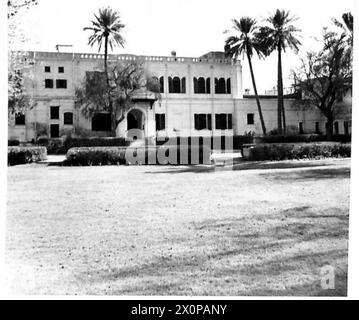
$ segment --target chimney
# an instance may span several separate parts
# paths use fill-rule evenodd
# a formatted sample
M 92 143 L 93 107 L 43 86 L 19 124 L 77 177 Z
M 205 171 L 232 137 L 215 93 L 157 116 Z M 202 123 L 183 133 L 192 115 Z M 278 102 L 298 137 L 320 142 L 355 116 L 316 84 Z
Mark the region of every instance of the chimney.
M 171 56 L 175 58 L 176 58 L 176 51 L 172 50 L 171 52 Z

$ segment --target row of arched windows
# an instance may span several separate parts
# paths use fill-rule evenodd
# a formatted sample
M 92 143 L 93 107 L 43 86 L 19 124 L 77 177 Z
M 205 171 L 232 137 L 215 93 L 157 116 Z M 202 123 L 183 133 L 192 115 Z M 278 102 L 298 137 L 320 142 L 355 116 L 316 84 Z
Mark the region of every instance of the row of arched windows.
M 194 94 L 211 94 L 211 80 L 209 77 L 205 79 L 204 77 L 193 77 Z M 177 76 L 173 77 L 168 77 L 168 87 L 169 93 L 180 93 L 178 94 L 186 93 L 186 78 L 184 77 L 181 78 Z M 226 79 L 222 77 L 220 78 L 214 78 L 214 84 L 215 94 L 231 94 L 231 79 L 229 78 Z M 162 76 L 158 79 L 160 87 L 160 92 L 164 94 L 164 77 Z

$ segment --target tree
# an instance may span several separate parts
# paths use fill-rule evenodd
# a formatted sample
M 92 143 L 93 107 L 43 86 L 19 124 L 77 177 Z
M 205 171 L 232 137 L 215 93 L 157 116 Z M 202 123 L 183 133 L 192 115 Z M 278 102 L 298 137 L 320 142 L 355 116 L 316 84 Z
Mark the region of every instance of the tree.
M 104 49 L 104 71 L 107 76 L 108 47 L 109 45 L 112 51 L 115 45 L 121 45 L 123 48 L 125 40 L 122 36 L 121 32 L 125 25 L 121 23 L 120 15 L 119 12 L 115 11 L 108 7 L 109 8 L 99 9 L 98 15 L 94 14 L 95 21 L 91 21 L 92 25 L 93 26 L 84 28 L 84 30 L 90 30 L 94 33 L 89 37 L 88 42 L 89 45 L 92 46 L 97 43 L 99 52 L 100 52 L 103 45 Z
M 239 21 L 233 18 L 233 29 L 240 34 L 231 36 L 226 39 L 227 54 L 230 55 L 233 59 L 237 59 L 241 55 L 246 55 L 248 62 L 251 75 L 252 83 L 254 91 L 259 115 L 262 129 L 264 135 L 266 135 L 266 129 L 258 94 L 256 84 L 252 63 L 252 58 L 255 51 L 260 58 L 263 57 L 263 48 L 262 43 L 258 41 L 257 37 L 257 33 L 258 29 L 256 20 L 249 17 L 242 17 Z
M 290 11 L 281 10 L 277 9 L 273 15 L 266 20 L 269 25 L 267 26 L 261 27 L 258 36 L 266 50 L 266 55 L 269 55 L 276 50 L 278 54 L 278 72 L 277 77 L 278 99 L 278 105 L 277 118 L 279 134 L 286 133 L 286 124 L 284 104 L 283 89 L 282 64 L 282 50 L 284 53 L 288 47 L 297 53 L 301 44 L 297 37 L 297 33 L 301 30 L 290 24 L 298 19 L 294 16 L 290 16 Z
M 339 105 L 345 95 L 352 86 L 352 59 L 350 55 L 345 54 L 346 50 L 345 41 L 342 37 L 335 34 L 324 29 L 323 34 L 323 49 L 318 52 L 311 52 L 307 53 L 306 57 L 302 59 L 302 65 L 298 70 L 294 72 L 294 80 L 297 86 L 302 92 L 303 99 L 296 103 L 303 106 L 312 107 L 313 105 L 318 108 L 327 119 L 326 134 L 329 141 L 332 137 L 333 131 L 333 124 L 338 113 L 341 112 Z
M 21 15 L 19 16 L 20 11 L 26 9 L 30 8 L 30 6 L 39 4 L 37 0 L 7 0 L 8 14 L 8 114 L 11 115 L 20 113 L 24 114 L 27 110 L 34 106 L 33 100 L 24 88 L 25 78 L 30 80 L 33 78 L 31 61 L 29 61 L 26 52 L 20 55 L 13 51 L 15 41 L 25 41 L 22 33 L 18 26 L 20 23 Z
M 76 104 L 85 116 L 90 117 L 101 111 L 108 111 L 111 115 L 111 126 L 112 132 L 115 136 L 117 126 L 125 117 L 126 111 L 133 105 L 133 101 L 137 94 L 142 91 L 148 94 L 153 95 L 152 99 L 157 100 L 161 98 L 160 91 L 160 85 L 157 78 L 147 73 L 145 69 L 142 61 L 135 60 L 126 63 L 120 62 L 109 64 L 107 77 L 104 72 L 99 71 L 87 72 L 86 78 L 82 85 L 76 89 Z

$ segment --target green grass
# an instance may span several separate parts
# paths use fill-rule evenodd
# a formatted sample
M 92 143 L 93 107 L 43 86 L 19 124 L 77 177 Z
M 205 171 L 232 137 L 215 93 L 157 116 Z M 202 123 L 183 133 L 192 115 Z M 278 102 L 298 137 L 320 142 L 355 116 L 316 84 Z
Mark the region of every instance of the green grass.
M 279 163 L 277 169 L 272 161 L 268 167 L 263 163 L 236 166 L 234 171 L 208 168 L 147 166 L 61 167 L 33 164 L 8 168 L 7 250 L 8 278 L 12 292 L 31 294 L 91 294 L 138 295 L 346 295 L 350 159 L 330 159 L 318 161 L 290 161 Z M 320 268 L 328 264 L 336 268 L 335 290 L 321 290 Z

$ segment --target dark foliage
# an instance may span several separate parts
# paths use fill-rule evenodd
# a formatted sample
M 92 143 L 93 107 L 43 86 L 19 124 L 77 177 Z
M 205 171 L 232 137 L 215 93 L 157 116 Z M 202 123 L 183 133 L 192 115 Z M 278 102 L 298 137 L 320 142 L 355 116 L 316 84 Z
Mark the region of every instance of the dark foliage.
M 46 148 L 44 147 L 8 147 L 8 165 L 12 166 L 13 165 L 24 164 L 41 161 L 46 160 L 47 152 Z

